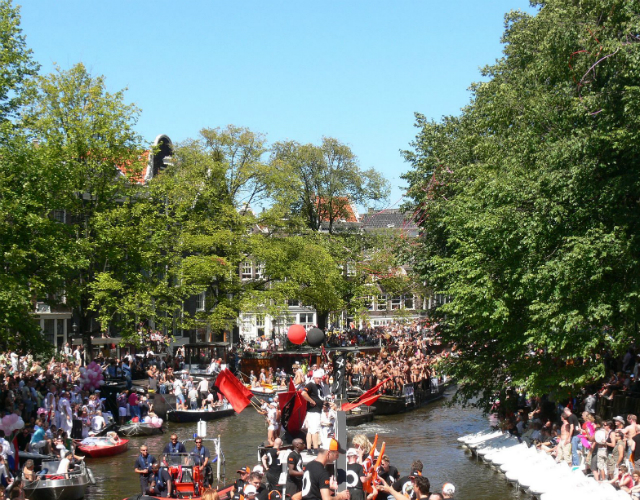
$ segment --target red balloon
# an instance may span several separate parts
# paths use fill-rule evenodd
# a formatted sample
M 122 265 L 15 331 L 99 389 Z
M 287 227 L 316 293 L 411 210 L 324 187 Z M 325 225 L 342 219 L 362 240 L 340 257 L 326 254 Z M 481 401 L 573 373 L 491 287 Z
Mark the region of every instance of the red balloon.
M 305 340 L 306 336 L 306 332 L 305 328 L 301 325 L 294 324 L 289 327 L 287 336 L 290 342 L 298 345 L 302 344 Z

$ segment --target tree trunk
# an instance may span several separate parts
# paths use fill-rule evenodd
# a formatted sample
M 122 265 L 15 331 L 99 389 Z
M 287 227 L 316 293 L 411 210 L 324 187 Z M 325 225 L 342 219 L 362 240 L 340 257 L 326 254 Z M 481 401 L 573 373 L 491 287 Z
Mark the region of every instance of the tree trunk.
M 327 312 L 319 312 L 318 310 L 317 315 L 317 319 L 318 327 L 322 330 L 326 330 L 329 313 Z

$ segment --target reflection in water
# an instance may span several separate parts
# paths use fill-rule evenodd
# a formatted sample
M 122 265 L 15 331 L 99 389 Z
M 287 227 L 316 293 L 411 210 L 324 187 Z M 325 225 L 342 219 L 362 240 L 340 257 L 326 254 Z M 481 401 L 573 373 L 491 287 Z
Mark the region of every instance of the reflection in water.
M 441 401 L 419 410 L 401 415 L 378 417 L 372 423 L 349 429 L 349 435 L 364 433 L 371 437 L 379 433 L 379 443 L 386 442 L 386 452 L 402 475 L 408 474 L 411 462 L 415 459 L 421 459 L 433 490 L 439 490 L 444 482 L 451 482 L 457 487 L 455 500 L 502 499 L 518 498 L 519 494 L 506 481 L 503 476 L 470 458 L 469 454 L 457 445 L 457 436 L 487 428 L 487 420 L 479 411 L 471 408 L 448 407 Z M 120 499 L 139 493 L 139 481 L 132 468 L 140 445 L 147 444 L 152 455 L 158 458 L 169 439 L 170 432 L 176 432 L 181 440 L 185 440 L 188 452 L 194 448 L 193 437 L 198 424 L 170 424 L 167 432 L 163 435 L 131 439 L 129 451 L 121 455 L 100 459 L 87 459 L 88 466 L 93 470 L 97 484 L 89 490 L 88 499 Z M 264 418 L 248 407 L 242 414 L 207 423 L 208 438 L 221 436 L 223 452 L 226 458 L 226 484 L 235 481 L 237 468 L 257 465 L 257 445 L 265 440 L 267 432 Z

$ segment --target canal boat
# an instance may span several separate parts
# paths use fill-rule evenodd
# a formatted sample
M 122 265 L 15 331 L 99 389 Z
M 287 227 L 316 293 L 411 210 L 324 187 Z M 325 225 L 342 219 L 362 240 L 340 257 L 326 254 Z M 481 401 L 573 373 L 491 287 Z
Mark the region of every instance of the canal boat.
M 181 423 L 204 421 L 208 421 L 230 416 L 235 414 L 235 410 L 231 407 L 225 405 L 219 409 L 211 410 L 206 410 L 202 409 L 198 410 L 171 410 L 167 411 L 167 419 L 172 422 Z
M 56 471 L 60 463 L 59 459 L 51 461 L 42 461 L 42 471 L 46 471 L 47 473 L 40 475 L 38 480 L 32 481 L 24 481 L 23 484 L 26 498 L 30 500 L 79 500 L 85 497 L 86 491 L 90 484 L 96 484 L 93 475 L 83 462 L 76 465 L 72 470 L 67 473 L 63 474 L 52 473 L 51 471 Z
M 350 427 L 352 426 L 356 426 L 373 421 L 375 415 L 378 407 L 372 406 L 364 406 L 362 407 L 355 408 L 346 413 L 346 425 Z
M 418 383 L 418 387 L 414 387 L 414 384 L 406 384 L 401 395 L 393 395 L 383 394 L 375 401 L 376 411 L 376 415 L 389 415 L 402 413 L 419 408 L 427 404 L 442 398 L 447 384 L 437 382 L 432 380 L 429 388 L 423 389 Z M 358 388 L 352 388 L 347 391 L 348 398 L 353 401 L 364 392 Z
M 76 450 L 91 458 L 98 458 L 112 456 L 125 452 L 128 448 L 129 440 L 118 438 L 116 434 L 115 436 L 105 437 L 92 437 L 86 438 L 81 441 L 76 441 Z
M 246 387 L 257 397 L 262 400 L 268 400 L 272 398 L 276 395 L 289 391 L 288 386 L 280 387 L 276 385 L 268 384 L 264 384 L 253 388 L 250 384 L 246 384 Z
M 192 500 L 199 500 L 206 489 L 205 484 L 212 485 L 216 480 L 219 484 L 224 475 L 224 468 L 225 460 L 220 445 L 220 438 L 212 439 L 205 439 L 206 433 L 206 422 L 198 423 L 198 437 L 213 444 L 210 449 L 211 455 L 209 465 L 205 468 L 196 464 L 195 459 L 196 455 L 191 453 L 183 454 L 166 454 L 162 467 L 171 475 L 175 494 L 174 498 L 188 498 Z M 217 488 L 220 500 L 229 500 L 232 496 L 233 485 L 223 486 Z M 136 494 L 124 500 L 171 500 L 166 497 Z
M 136 422 L 122 425 L 118 428 L 118 434 L 127 437 L 144 436 L 148 436 L 155 435 L 164 433 L 162 427 L 155 427 L 147 423 Z

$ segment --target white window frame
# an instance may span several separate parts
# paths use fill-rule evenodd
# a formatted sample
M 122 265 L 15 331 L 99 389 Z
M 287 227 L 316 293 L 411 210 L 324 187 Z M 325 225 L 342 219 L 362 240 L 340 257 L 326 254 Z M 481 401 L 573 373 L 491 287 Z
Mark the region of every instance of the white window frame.
M 252 279 L 253 275 L 253 263 L 250 261 L 245 261 L 241 263 L 240 270 L 240 275 L 241 279 L 245 280 L 246 279 Z
M 402 307 L 403 300 L 402 296 L 393 296 L 390 301 L 390 304 L 391 310 L 400 310 Z
M 403 305 L 404 309 L 411 310 L 415 310 L 416 298 L 414 295 L 404 295 L 403 299 Z M 407 301 L 411 301 L 411 306 L 407 306 Z
M 255 279 L 262 279 L 264 276 L 265 264 L 264 262 L 260 262 L 255 264 L 254 271 L 255 269 L 254 275 Z
M 202 291 L 201 293 L 197 295 L 197 298 L 196 311 L 205 311 L 206 309 L 206 291 Z
M 376 300 L 376 310 L 381 311 L 386 311 L 387 309 L 387 295 L 385 294 L 380 294 L 382 295 L 377 295 Z
M 348 261 L 346 265 L 346 276 L 348 277 L 352 277 L 356 276 L 357 271 L 355 262 L 351 261 Z

